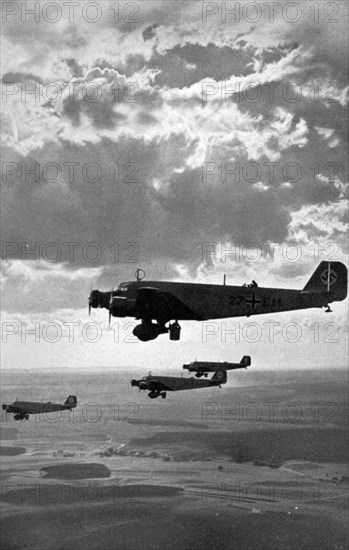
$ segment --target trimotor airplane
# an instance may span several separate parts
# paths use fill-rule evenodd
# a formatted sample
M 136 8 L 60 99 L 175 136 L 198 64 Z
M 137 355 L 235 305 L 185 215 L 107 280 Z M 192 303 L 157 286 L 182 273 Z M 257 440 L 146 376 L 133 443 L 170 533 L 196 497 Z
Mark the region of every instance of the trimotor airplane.
M 207 377 L 208 372 L 214 372 L 218 370 L 233 370 L 237 369 L 246 368 L 251 365 L 251 356 L 244 356 L 240 362 L 241 363 L 217 362 L 205 362 L 195 361 L 189 364 L 184 364 L 182 367 L 190 372 L 196 372 L 195 377 L 199 378 L 203 376 Z
M 330 312 L 329 302 L 345 300 L 347 293 L 347 267 L 339 261 L 329 262 L 322 261 L 302 290 L 259 287 L 254 280 L 250 285 L 235 286 L 191 283 L 151 281 L 143 281 L 140 274 L 144 270 L 136 269 L 136 281 L 121 283 L 117 290 L 106 292 L 91 289 L 89 299 L 89 314 L 92 308 L 106 308 L 109 312 L 109 322 L 111 317 L 134 317 L 142 322 L 134 328 L 133 334 L 142 341 L 153 340 L 161 334 L 169 332 L 170 340 L 180 340 L 180 326 L 178 320 L 190 320 L 205 321 L 213 319 L 255 315 L 313 308 L 326 308 L 326 312 Z
M 143 377 L 141 380 L 131 380 L 131 386 L 138 386 L 140 390 L 149 390 L 148 397 L 153 399 L 159 397 L 166 398 L 166 391 L 176 391 L 197 389 L 217 386 L 221 387 L 221 384 L 225 384 L 227 381 L 227 375 L 226 370 L 222 369 L 215 372 L 210 380 L 198 380 L 193 377 L 188 378 L 169 376 L 155 376 L 151 375 Z
M 47 413 L 64 410 L 71 410 L 77 406 L 77 399 L 75 395 L 69 395 L 64 404 L 54 404 L 50 402 L 44 403 L 40 402 L 36 402 L 16 401 L 9 405 L 3 404 L 2 409 L 9 413 L 14 413 L 14 420 L 29 420 L 29 414 L 34 414 Z

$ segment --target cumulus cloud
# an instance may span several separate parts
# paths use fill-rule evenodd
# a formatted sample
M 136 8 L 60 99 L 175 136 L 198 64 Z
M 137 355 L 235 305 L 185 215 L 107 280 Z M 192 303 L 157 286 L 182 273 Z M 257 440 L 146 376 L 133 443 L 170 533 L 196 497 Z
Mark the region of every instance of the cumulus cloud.
M 64 16 L 54 25 L 44 20 L 19 23 L 18 17 L 9 16 L 3 31 L 7 62 L 3 68 L 4 103 L 3 132 L 3 241 L 12 245 L 4 251 L 16 260 L 39 243 L 41 266 L 20 271 L 16 263 L 4 271 L 6 293 L 12 294 L 16 282 L 23 291 L 22 298 L 12 297 L 7 309 L 55 308 L 50 297 L 63 278 L 71 290 L 66 298 L 77 308 L 83 296 L 78 282 L 93 280 L 108 288 L 115 277 L 128 280 L 136 265 L 142 264 L 153 277 L 212 278 L 218 262 L 202 262 L 202 243 L 286 243 L 293 240 L 305 246 L 314 240 L 334 240 L 344 247 L 346 227 L 344 199 L 347 191 L 347 141 L 345 115 L 348 87 L 345 75 L 346 60 L 340 53 L 345 33 L 343 16 L 335 28 L 303 18 L 292 24 L 282 15 L 283 0 L 272 21 L 263 11 L 263 25 L 241 17 L 237 24 L 222 23 L 220 11 L 204 19 L 201 3 L 156 2 L 142 2 L 131 24 L 122 10 L 117 24 L 113 10 L 102 9 L 102 18 L 93 25 L 77 14 L 73 21 Z M 53 269 L 41 253 L 54 254 L 54 246 L 44 249 L 53 242 L 61 253 Z M 276 275 L 287 280 L 291 272 L 282 266 L 282 256 L 278 258 Z M 95 242 L 98 260 L 93 264 L 84 247 Z M 236 266 L 240 278 L 251 275 L 254 266 Z M 74 261 L 70 262 L 71 248 L 64 243 L 77 243 Z M 40 298 L 41 282 L 48 286 Z M 338 2 L 342 15 L 346 4 Z M 64 308 L 63 297 L 57 307 Z

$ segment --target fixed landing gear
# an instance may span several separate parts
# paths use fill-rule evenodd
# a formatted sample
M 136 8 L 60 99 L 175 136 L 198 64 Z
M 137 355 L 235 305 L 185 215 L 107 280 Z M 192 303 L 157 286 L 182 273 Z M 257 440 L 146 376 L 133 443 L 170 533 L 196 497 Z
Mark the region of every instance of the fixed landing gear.
M 333 311 L 328 304 L 327 306 L 324 307 L 326 307 L 325 312 L 328 313 L 333 312 Z
M 27 413 L 23 415 L 17 413 L 17 414 L 14 415 L 14 419 L 17 421 L 22 420 L 20 421 L 25 420 L 29 420 L 29 414 Z
M 141 324 L 138 325 L 134 328 L 133 333 L 138 339 L 145 342 L 156 339 L 160 334 L 168 333 L 169 331 L 170 340 L 176 341 L 180 340 L 180 336 L 181 328 L 177 320 L 166 328 L 165 324 L 160 322 L 154 323 L 150 320 L 142 320 Z
M 167 333 L 168 329 L 164 325 L 147 320 L 142 320 L 142 323 L 138 325 L 134 328 L 133 333 L 139 340 L 144 341 L 148 341 L 156 339 L 160 334 Z
M 170 340 L 177 341 L 181 340 L 180 339 L 180 336 L 181 328 L 177 320 L 174 323 L 169 325 Z
M 167 395 L 168 394 L 164 391 L 161 392 L 151 391 L 148 395 L 149 398 L 154 399 L 160 396 L 163 398 L 161 399 L 165 399 Z
M 148 397 L 152 399 L 153 399 L 157 398 L 159 394 L 156 392 L 151 391 L 150 393 L 149 391 Z

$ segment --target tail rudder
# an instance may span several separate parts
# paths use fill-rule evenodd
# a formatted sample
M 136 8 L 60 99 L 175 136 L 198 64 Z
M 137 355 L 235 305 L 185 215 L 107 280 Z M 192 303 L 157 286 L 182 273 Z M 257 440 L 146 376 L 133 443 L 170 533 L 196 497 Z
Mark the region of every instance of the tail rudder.
M 331 292 L 333 301 L 341 301 L 345 299 L 347 295 L 348 277 L 348 272 L 347 268 L 343 263 L 336 261 L 322 261 L 308 281 L 303 290 L 305 292 Z
M 225 384 L 227 381 L 227 373 L 225 369 L 220 369 L 216 371 L 215 372 L 213 376 L 212 375 L 211 381 L 214 382 L 221 384 Z
M 65 402 L 64 401 L 64 406 L 70 408 L 75 408 L 77 405 L 77 397 L 74 395 L 69 395 Z
M 246 368 L 247 367 L 251 365 L 251 357 L 249 356 L 243 356 L 242 360 L 240 361 L 240 365 Z

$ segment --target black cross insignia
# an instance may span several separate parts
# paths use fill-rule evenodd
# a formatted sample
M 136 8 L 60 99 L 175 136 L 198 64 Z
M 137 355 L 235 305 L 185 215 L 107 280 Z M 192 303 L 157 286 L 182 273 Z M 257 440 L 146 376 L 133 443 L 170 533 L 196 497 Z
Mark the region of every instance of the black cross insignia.
M 253 295 L 249 298 L 251 299 L 246 299 L 246 304 L 250 307 L 255 310 L 256 309 L 256 305 L 260 305 L 261 304 L 261 300 L 257 299 L 255 294 L 251 294 Z

